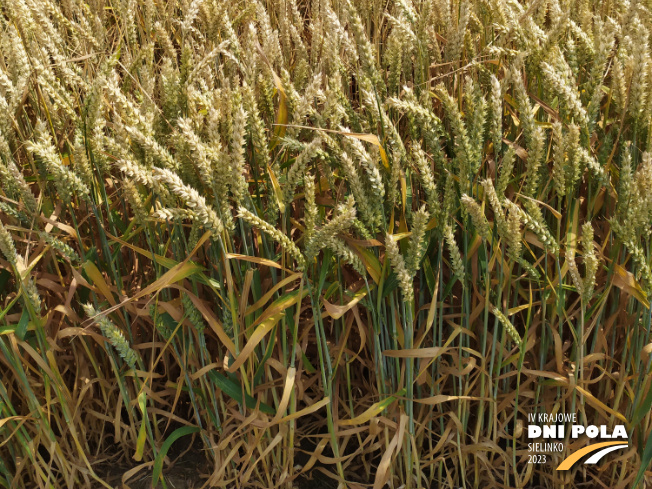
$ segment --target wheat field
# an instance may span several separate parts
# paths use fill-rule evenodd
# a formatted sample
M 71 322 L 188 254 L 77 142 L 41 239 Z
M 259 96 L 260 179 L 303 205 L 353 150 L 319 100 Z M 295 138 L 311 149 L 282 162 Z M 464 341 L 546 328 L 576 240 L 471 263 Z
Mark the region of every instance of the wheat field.
M 652 241 L 652 1 L 642 0 L 0 0 L 0 488 L 188 487 L 259 488 L 652 488 Z M 528 414 L 573 413 L 586 425 L 626 426 L 629 446 L 598 463 L 557 472 L 557 463 L 589 439 L 568 440 L 563 452 L 547 454 L 547 463 L 529 464 Z M 181 460 L 191 460 L 185 483 L 173 482 Z

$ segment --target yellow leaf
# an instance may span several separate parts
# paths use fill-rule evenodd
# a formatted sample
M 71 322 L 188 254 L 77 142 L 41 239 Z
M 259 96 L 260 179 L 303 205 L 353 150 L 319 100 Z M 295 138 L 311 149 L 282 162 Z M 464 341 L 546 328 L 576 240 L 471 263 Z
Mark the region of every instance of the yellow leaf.
M 282 397 L 277 410 L 276 414 L 270 423 L 270 425 L 274 425 L 280 420 L 284 413 L 287 408 L 294 385 L 296 374 L 296 368 L 291 366 L 288 370 L 286 380 Z
M 110 289 L 105 280 L 102 274 L 93 262 L 87 261 L 83 264 L 84 270 L 89 277 L 93 282 L 94 285 L 99 289 L 102 294 L 109 302 L 112 306 L 116 306 L 116 302 L 112 294 Z
M 388 357 L 395 358 L 435 358 L 448 349 L 449 348 L 435 347 L 430 347 L 426 348 L 405 349 L 401 350 L 386 350 L 382 352 L 383 355 Z
M 343 135 L 351 137 L 374 144 L 379 148 L 380 152 L 381 159 L 386 169 L 388 170 L 390 169 L 388 160 L 387 155 L 377 136 L 372 134 L 351 133 L 345 132 L 339 132 Z
M 277 202 L 281 213 L 285 212 L 285 206 L 283 192 L 277 179 L 270 165 L 267 165 L 267 170 L 269 174 L 272 184 Z
M 142 460 L 143 452 L 146 439 L 146 424 L 145 419 L 146 413 L 145 409 L 146 395 L 144 391 L 141 391 L 138 397 L 138 404 L 142 414 L 143 414 L 143 419 L 141 420 L 141 424 L 138 435 L 137 442 L 136 451 L 133 457 L 134 460 L 138 461 Z
M 596 398 L 588 391 L 576 385 L 575 388 L 586 397 L 587 402 L 600 411 L 603 411 L 605 418 L 609 417 L 605 414 L 608 413 L 616 417 L 625 423 L 628 422 L 626 417 L 620 413 L 607 406 L 602 402 Z
M 285 127 L 289 127 L 303 129 L 333 133 L 355 138 L 364 141 L 369 142 L 375 145 L 379 148 L 381 159 L 386 169 L 390 169 L 387 155 L 377 136 L 372 134 L 355 133 L 340 131 L 298 125 L 284 124 Z
M 273 287 L 269 290 L 259 299 L 252 305 L 247 308 L 244 312 L 244 316 L 247 316 L 262 307 L 276 292 L 278 290 L 284 287 L 288 284 L 302 277 L 300 273 L 296 273 L 287 277 L 278 283 Z
M 367 270 L 373 281 L 377 284 L 380 282 L 381 272 L 382 274 L 382 268 L 378 259 L 372 252 L 362 246 L 355 243 L 351 243 L 349 239 L 345 238 L 349 243 L 352 247 L 354 251 L 359 257 Z
M 650 309 L 650 304 L 647 298 L 647 295 L 637 281 L 632 273 L 626 270 L 621 266 L 617 264 L 614 264 L 615 273 L 613 277 L 613 284 L 630 295 L 634 297 L 647 308 Z
M 185 290 L 183 292 L 190 298 L 194 305 L 202 315 L 212 329 L 217 335 L 220 340 L 231 354 L 235 356 L 235 346 L 219 322 L 205 306 L 202 301 L 193 294 Z
M 300 294 L 297 292 L 293 294 L 286 294 L 276 301 L 266 309 L 253 326 L 257 326 L 255 330 L 233 363 L 227 370 L 229 372 L 235 372 L 246 360 L 253 352 L 255 348 L 284 315 L 284 311 L 302 299 L 309 292 L 303 289 Z
M 0 429 L 5 424 L 10 421 L 19 420 L 23 420 L 23 422 L 28 418 L 24 416 L 11 416 L 4 418 L 0 419 Z
M 354 296 L 352 300 L 348 303 L 344 305 L 336 305 L 332 304 L 325 299 L 323 299 L 324 307 L 329 315 L 334 319 L 339 319 L 349 310 L 361 300 L 367 293 L 367 289 L 365 288 L 357 292 Z
M 326 397 L 310 406 L 289 415 L 283 418 L 278 421 L 279 424 L 283 424 L 287 422 L 298 418 L 312 413 L 320 409 L 326 405 L 330 402 L 330 398 Z
M 262 258 L 245 255 L 229 253 L 225 255 L 227 259 L 236 259 L 264 265 L 269 266 L 280 269 L 282 269 L 281 265 L 271 260 Z
M 390 476 L 389 470 L 394 450 L 397 455 L 401 448 L 400 440 L 402 440 L 405 431 L 405 427 L 408 417 L 408 416 L 402 413 L 399 423 L 399 427 L 383 455 L 376 471 L 373 489 L 381 489 L 386 483 Z
M 373 404 L 373 405 L 360 415 L 348 420 L 342 420 L 338 423 L 341 425 L 357 425 L 366 423 L 383 411 L 400 397 L 404 395 L 406 391 L 405 388 L 403 388 L 395 394 L 383 400 Z
M 283 312 L 281 311 L 269 317 L 258 326 L 246 344 L 237 357 L 227 370 L 229 372 L 235 372 L 247 359 L 253 352 L 255 348 L 272 329 L 283 316 Z
M 435 405 L 440 404 L 444 402 L 460 400 L 476 400 L 493 401 L 489 398 L 484 398 L 472 396 L 460 396 L 440 395 L 436 395 L 431 397 L 420 399 L 414 399 L 414 401 L 420 403 L 430 405 Z
M 561 219 L 562 217 L 561 213 L 560 213 L 551 206 L 541 201 L 527 196 L 519 193 L 516 193 L 518 196 L 534 202 L 547 208 L 557 219 Z
M 209 238 L 211 234 L 208 230 L 200 239 L 195 247 L 185 259 L 170 269 L 157 280 L 142 290 L 132 297 L 125 300 L 118 304 L 113 303 L 112 307 L 108 308 L 103 314 L 108 314 L 127 304 L 147 295 L 158 292 L 162 289 L 169 287 L 170 285 L 196 273 L 204 268 L 196 264 L 188 261 Z M 87 262 L 84 266 L 86 270 L 86 264 L 90 264 L 92 269 L 99 271 L 91 262 Z M 109 289 L 105 282 L 106 289 Z
M 405 173 L 401 170 L 400 182 L 401 188 L 401 192 L 402 204 L 403 214 L 405 214 L 407 202 L 407 185 Z

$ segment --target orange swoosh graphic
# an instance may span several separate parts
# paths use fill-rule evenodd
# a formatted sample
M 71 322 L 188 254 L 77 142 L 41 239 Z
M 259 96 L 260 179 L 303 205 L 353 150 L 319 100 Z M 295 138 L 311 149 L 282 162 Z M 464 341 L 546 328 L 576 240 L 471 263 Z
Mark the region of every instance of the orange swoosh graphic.
M 602 448 L 615 445 L 624 444 L 624 441 L 615 441 L 611 442 L 604 442 L 590 445 L 572 454 L 562 461 L 562 463 L 558 466 L 556 470 L 561 471 L 568 470 L 580 459 L 585 456 Z

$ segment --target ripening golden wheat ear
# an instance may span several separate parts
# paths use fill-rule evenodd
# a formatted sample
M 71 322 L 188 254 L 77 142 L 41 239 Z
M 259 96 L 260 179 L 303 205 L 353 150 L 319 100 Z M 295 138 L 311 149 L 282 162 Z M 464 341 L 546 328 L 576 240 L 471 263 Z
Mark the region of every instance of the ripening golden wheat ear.
M 345 203 L 338 205 L 337 212 L 332 219 L 316 230 L 310 241 L 306 245 L 306 256 L 312 259 L 316 256 L 320 249 L 324 247 L 325 240 L 331 239 L 351 227 L 356 216 L 355 204 L 355 200 L 353 196 L 349 196 Z
M 426 239 L 427 227 L 430 216 L 424 204 L 419 210 L 413 213 L 413 219 L 410 240 L 408 245 L 407 254 L 406 265 L 410 275 L 414 277 L 419 269 L 421 260 L 427 248 L 428 244 Z
M 405 300 L 410 304 L 414 299 L 414 294 L 412 280 L 404 259 L 399 250 L 398 245 L 395 240 L 391 235 L 387 235 L 385 241 L 386 252 L 393 269 L 398 278 L 401 291 Z
M 465 207 L 467 212 L 470 216 L 474 226 L 479 235 L 484 239 L 491 240 L 489 224 L 482 209 L 472 198 L 465 194 L 461 198 L 461 202 Z
M 50 136 L 43 121 L 39 121 L 36 128 L 38 139 L 36 142 L 30 142 L 27 147 L 29 151 L 35 154 L 53 176 L 54 182 L 59 194 L 63 197 L 64 201 L 69 202 L 74 195 L 84 199 L 88 198 L 90 190 L 80 177 L 64 165 L 61 157 L 53 146 Z
M 281 244 L 284 250 L 290 254 L 297 262 L 300 268 L 301 267 L 305 266 L 305 259 L 299 248 L 288 237 L 273 226 L 243 207 L 240 207 L 237 215 L 243 219 L 252 226 L 259 228 L 273 239 Z
M 186 205 L 192 209 L 192 214 L 197 221 L 211 231 L 216 240 L 224 229 L 221 221 L 213 209 L 206 203 L 206 199 L 195 189 L 184 183 L 181 178 L 168 169 L 162 169 L 153 167 L 153 181 L 166 184 L 172 193 L 181 199 Z

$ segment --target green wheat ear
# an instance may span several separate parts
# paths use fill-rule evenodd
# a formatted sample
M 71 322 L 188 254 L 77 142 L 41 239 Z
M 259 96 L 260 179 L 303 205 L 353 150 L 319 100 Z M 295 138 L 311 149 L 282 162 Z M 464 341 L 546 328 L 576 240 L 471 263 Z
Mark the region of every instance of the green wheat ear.
M 11 235 L 4 225 L 0 222 L 0 250 L 7 260 L 13 265 L 15 265 L 17 261 L 17 254 L 13 239 L 12 239 Z
M 204 331 L 205 325 L 203 318 L 200 312 L 194 305 L 191 300 L 187 295 L 183 294 L 181 298 L 185 313 L 192 324 L 200 333 Z
M 103 335 L 116 350 L 123 359 L 132 369 L 136 368 L 138 356 L 134 350 L 129 345 L 121 330 L 106 317 L 102 315 L 90 304 L 82 305 L 87 316 L 92 319 L 100 328 Z
M 522 339 L 517 330 L 505 315 L 494 306 L 492 304 L 490 307 L 491 311 L 498 319 L 505 329 L 505 330 L 510 337 L 516 344 L 520 346 L 522 342 Z
M 79 263 L 81 259 L 75 250 L 70 246 L 62 241 L 47 233 L 43 232 L 39 232 L 39 236 L 47 243 L 53 248 L 74 263 Z

